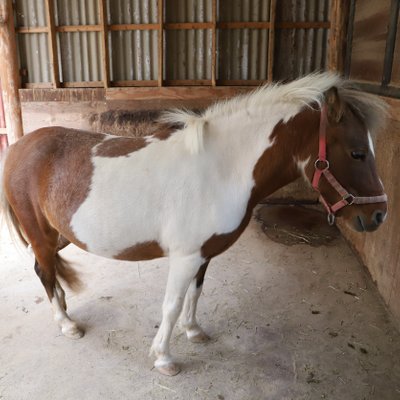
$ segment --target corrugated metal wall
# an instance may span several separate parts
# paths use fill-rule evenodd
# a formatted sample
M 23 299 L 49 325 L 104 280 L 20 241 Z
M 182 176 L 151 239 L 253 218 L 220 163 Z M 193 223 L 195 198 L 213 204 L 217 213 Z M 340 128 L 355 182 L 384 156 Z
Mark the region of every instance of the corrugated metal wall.
M 165 33 L 165 79 L 199 79 L 197 80 L 211 79 L 211 62 L 212 34 L 211 30 L 203 29 L 199 30 L 167 30 Z M 210 22 L 212 19 L 212 4 L 211 0 L 170 0 L 165 11 L 165 22 L 169 23 L 192 22 Z
M 136 31 L 117 31 L 109 32 L 109 52 L 111 60 L 110 65 L 111 81 L 137 80 L 156 80 L 158 72 L 158 32 L 155 30 L 138 30 Z M 157 0 L 107 0 L 109 24 L 142 24 L 157 23 L 158 16 L 157 7 Z
M 227 79 L 231 80 L 246 79 L 256 80 L 263 79 L 267 79 L 268 45 L 269 32 L 265 29 L 226 29 L 218 31 L 218 42 L 220 51 L 218 55 L 218 79 Z M 268 22 L 270 19 L 270 0 L 249 1 L 233 0 L 221 0 L 219 10 L 219 20 L 225 22 L 234 22 L 238 21 L 247 22 Z
M 279 80 L 293 79 L 316 70 L 325 70 L 327 62 L 327 52 L 328 30 L 324 29 L 278 29 L 275 34 L 275 48 L 274 79 Z M 307 21 L 314 21 L 329 22 L 330 0 L 277 0 L 276 21 L 288 21 L 292 22 Z
M 19 50 L 21 74 L 23 83 L 30 82 L 50 82 L 50 72 L 47 34 L 43 33 L 34 33 L 32 34 L 17 35 L 17 43 Z M 16 26 L 42 27 L 47 25 L 44 7 L 44 0 L 16 0 Z
M 267 80 L 268 48 L 268 29 L 217 29 L 217 80 Z M 135 31 L 109 31 L 110 81 L 142 80 L 156 80 L 158 72 L 158 32 L 154 30 L 139 30 Z M 165 30 L 164 35 L 164 80 L 211 80 L 212 40 L 212 29 L 183 30 Z M 314 70 L 324 69 L 326 65 L 327 29 L 275 29 L 274 79 L 291 79 Z M 58 32 L 57 37 L 61 82 L 102 81 L 101 54 L 101 32 Z M 50 71 L 47 34 L 43 33 L 18 34 L 20 61 L 24 83 L 50 82 Z M 107 0 L 108 24 L 139 24 L 158 23 L 157 0 Z M 269 21 L 270 0 L 219 0 L 217 11 L 217 20 L 227 22 Z M 329 16 L 330 0 L 277 0 L 276 21 L 328 21 Z M 98 0 L 55 0 L 55 25 L 99 25 Z M 164 20 L 168 23 L 191 22 L 210 22 L 212 18 L 212 0 L 167 0 Z M 17 26 L 33 27 L 46 25 L 44 0 L 15 0 L 17 13 Z

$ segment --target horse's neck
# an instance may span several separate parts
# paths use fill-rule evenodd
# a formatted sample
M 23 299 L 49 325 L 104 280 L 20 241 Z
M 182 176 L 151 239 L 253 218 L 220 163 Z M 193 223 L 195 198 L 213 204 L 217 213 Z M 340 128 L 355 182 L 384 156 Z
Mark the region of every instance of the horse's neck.
M 223 154 L 219 168 L 230 172 L 231 179 L 238 181 L 253 181 L 252 200 L 255 203 L 282 187 L 296 179 L 304 173 L 305 162 L 315 150 L 318 134 L 318 126 L 319 116 L 318 112 L 306 109 L 302 111 L 285 123 L 280 116 L 273 116 L 268 120 L 264 118 L 246 118 L 234 117 L 230 119 L 223 126 L 223 130 L 220 125 L 216 128 L 221 130 L 217 147 L 219 151 Z

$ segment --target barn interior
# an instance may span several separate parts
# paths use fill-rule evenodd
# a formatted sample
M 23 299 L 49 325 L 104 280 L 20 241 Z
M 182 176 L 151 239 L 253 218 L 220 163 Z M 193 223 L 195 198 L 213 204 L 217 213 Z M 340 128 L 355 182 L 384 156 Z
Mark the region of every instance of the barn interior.
M 381 97 L 390 105 L 388 123 L 375 137 L 376 163 L 388 197 L 389 217 L 378 231 L 366 234 L 354 233 L 338 220 L 337 227 L 329 227 L 317 196 L 301 179 L 275 193 L 258 206 L 247 230 L 235 245 L 212 262 L 199 305 L 199 319 L 212 340 L 204 344 L 188 343 L 178 327 L 171 343 L 184 368 L 174 379 L 158 375 L 147 352 L 160 321 L 168 264 L 166 259 L 133 263 L 118 262 L 90 255 L 71 245 L 62 252 L 77 265 L 87 287 L 79 294 L 68 292 L 70 314 L 85 328 L 86 336 L 77 342 L 61 336 L 51 317 L 51 310 L 42 286 L 34 273 L 32 256 L 15 247 L 6 229 L 2 227 L 0 252 L 2 275 L 0 286 L 0 314 L 4 322 L 0 326 L 0 399 L 13 399 L 119 399 L 123 398 L 142 399 L 395 399 L 400 397 L 400 261 L 398 201 L 400 197 L 396 164 L 399 154 L 400 43 L 398 25 L 399 1 L 348 0 L 233 0 L 0 0 L 0 45 L 1 66 L 0 148 L 4 149 L 38 127 L 58 125 L 125 136 L 143 135 L 143 126 L 162 110 L 179 107 L 197 110 L 273 81 L 288 81 L 315 71 L 333 71 L 351 80 L 361 90 Z

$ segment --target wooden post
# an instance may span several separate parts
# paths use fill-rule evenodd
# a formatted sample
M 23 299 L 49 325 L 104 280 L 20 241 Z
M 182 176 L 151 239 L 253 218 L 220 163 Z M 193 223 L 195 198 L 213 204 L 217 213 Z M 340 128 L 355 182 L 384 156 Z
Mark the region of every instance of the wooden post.
M 267 78 L 269 82 L 273 81 L 273 71 L 274 61 L 275 39 L 275 26 L 276 4 L 276 0 L 271 0 L 270 5 L 270 25 L 269 29 L 268 52 L 268 59 L 267 61 L 268 63 Z
M 163 73 L 164 75 L 163 67 L 164 63 L 163 61 L 164 57 L 163 50 L 164 46 L 163 45 L 163 36 L 164 20 L 163 16 L 164 8 L 164 4 L 163 0 L 158 0 L 158 85 L 159 87 L 163 86 Z
M 102 70 L 103 82 L 104 88 L 108 88 L 110 85 L 110 73 L 109 62 L 108 39 L 108 26 L 107 15 L 106 0 L 99 0 L 100 20 L 102 41 Z
M 45 7 L 47 23 L 48 40 L 49 54 L 49 59 L 51 67 L 51 71 L 52 83 L 54 89 L 60 87 L 59 70 L 58 57 L 57 50 L 56 33 L 54 15 L 54 0 L 45 0 Z
M 216 40 L 217 33 L 216 29 L 217 19 L 217 0 L 212 0 L 212 52 L 211 73 L 211 82 L 212 86 L 216 86 L 217 69 L 217 38 Z
M 330 14 L 330 29 L 329 38 L 328 69 L 342 74 L 344 73 L 344 68 L 346 53 L 346 41 L 349 17 L 350 4 L 350 0 L 332 0 Z
M 9 144 L 13 143 L 23 136 L 23 130 L 21 110 L 21 106 L 19 96 L 19 68 L 17 56 L 12 0 L 0 0 L 0 58 L 2 61 L 0 64 L 0 76 L 3 93 L 3 97 L 8 138 Z

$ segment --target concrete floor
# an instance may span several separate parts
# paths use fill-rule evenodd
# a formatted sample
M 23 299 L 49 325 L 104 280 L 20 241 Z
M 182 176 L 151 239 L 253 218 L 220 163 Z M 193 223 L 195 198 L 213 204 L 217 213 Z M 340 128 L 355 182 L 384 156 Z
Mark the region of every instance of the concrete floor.
M 14 400 L 103 399 L 210 399 L 223 400 L 266 399 L 271 400 L 308 399 L 361 400 L 366 399 L 389 400 L 400 399 L 400 337 L 371 280 L 341 237 L 328 244 L 314 247 L 305 244 L 288 246 L 271 240 L 263 232 L 259 223 L 253 220 L 239 241 L 228 251 L 211 262 L 198 312 L 200 323 L 213 339 L 208 344 L 193 344 L 188 342 L 180 329 L 176 329 L 172 344 L 173 351 L 182 363 L 183 371 L 176 377 L 165 377 L 152 370 L 152 360 L 148 356 L 150 344 L 160 320 L 161 306 L 167 273 L 167 260 L 133 263 L 116 262 L 90 255 L 72 246 L 63 251 L 64 255 L 79 265 L 86 288 L 79 294 L 68 293 L 69 314 L 87 330 L 84 338 L 73 342 L 62 336 L 52 319 L 50 308 L 42 287 L 34 272 L 32 259 L 17 252 L 4 232 L 1 236 L 0 321 L 0 399 Z

